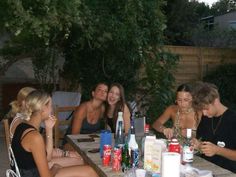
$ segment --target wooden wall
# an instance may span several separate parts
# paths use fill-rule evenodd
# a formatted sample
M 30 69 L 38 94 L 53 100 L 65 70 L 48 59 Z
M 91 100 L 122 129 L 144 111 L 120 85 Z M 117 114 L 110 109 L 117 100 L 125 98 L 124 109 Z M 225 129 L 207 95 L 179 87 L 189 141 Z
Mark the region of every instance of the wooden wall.
M 176 79 L 176 85 L 182 84 L 182 83 L 200 80 L 210 71 L 214 70 L 215 68 L 221 64 L 228 63 L 236 63 L 236 49 L 216 48 L 191 47 L 187 46 L 165 46 L 165 50 L 167 50 L 171 52 L 171 53 L 178 54 L 180 58 L 177 68 L 177 69 L 174 73 L 174 75 Z

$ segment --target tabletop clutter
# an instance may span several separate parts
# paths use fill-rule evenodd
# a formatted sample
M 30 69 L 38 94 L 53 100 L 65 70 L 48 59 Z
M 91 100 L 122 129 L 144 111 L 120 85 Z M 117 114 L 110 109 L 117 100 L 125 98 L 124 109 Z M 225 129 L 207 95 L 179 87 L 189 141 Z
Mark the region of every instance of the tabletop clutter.
M 187 136 L 184 141 L 180 144 L 176 138 L 172 138 L 170 142 L 165 139 L 157 139 L 155 135 L 149 133 L 149 125 L 146 124 L 144 130 L 145 134 L 142 138 L 140 142 L 136 140 L 133 117 L 131 120 L 131 127 L 129 136 L 125 136 L 124 131 L 124 125 L 122 116 L 123 116 L 122 112 L 119 112 L 117 120 L 115 135 L 114 134 L 115 141 L 113 147 L 112 140 L 112 134 L 109 130 L 105 130 L 101 131 L 100 138 L 100 154 L 102 161 L 103 166 L 107 166 L 112 168 L 112 171 L 117 172 L 123 171 L 125 177 L 184 177 L 211 177 L 213 176 L 211 171 L 203 170 L 196 169 L 191 166 L 194 158 L 194 150 L 190 142 L 191 140 L 192 133 L 191 129 L 187 129 Z

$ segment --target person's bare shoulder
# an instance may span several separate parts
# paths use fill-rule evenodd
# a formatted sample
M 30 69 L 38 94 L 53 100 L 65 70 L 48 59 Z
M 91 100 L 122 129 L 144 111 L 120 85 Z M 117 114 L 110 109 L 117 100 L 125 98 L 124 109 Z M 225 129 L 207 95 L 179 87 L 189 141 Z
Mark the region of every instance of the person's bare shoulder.
M 81 104 L 76 108 L 75 113 L 75 115 L 81 114 L 85 114 L 87 112 L 88 102 L 85 102 Z
M 22 143 L 25 144 L 26 149 L 30 151 L 33 151 L 34 148 L 43 146 L 44 145 L 44 141 L 43 138 L 39 132 L 35 130 L 33 130 L 26 134 L 22 140 Z
M 169 115 L 171 115 L 171 118 L 174 118 L 176 114 L 176 113 L 178 110 L 178 106 L 176 105 L 171 105 L 165 110 L 168 111 Z
M 166 110 L 170 111 L 171 112 L 177 112 L 178 108 L 177 105 L 170 105 Z

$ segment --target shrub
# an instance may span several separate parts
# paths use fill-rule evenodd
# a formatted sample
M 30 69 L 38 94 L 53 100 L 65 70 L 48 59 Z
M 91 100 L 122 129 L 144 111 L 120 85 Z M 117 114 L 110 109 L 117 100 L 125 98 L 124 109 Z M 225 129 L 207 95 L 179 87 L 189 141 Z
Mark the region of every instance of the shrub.
M 235 93 L 236 87 L 236 64 L 225 64 L 220 66 L 213 71 L 207 74 L 203 79 L 203 80 L 208 82 L 213 83 L 218 87 L 221 98 L 222 103 L 231 108 L 234 109 L 236 108 L 236 91 Z

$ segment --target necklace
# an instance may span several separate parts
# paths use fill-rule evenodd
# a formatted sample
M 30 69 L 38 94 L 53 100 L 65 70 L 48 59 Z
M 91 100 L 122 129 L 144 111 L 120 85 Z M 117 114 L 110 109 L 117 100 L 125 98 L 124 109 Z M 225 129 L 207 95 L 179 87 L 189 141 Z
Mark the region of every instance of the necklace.
M 179 112 L 183 114 L 188 114 L 192 112 L 193 112 L 193 108 L 189 108 L 186 110 L 182 110 L 182 111 L 178 109 Z
M 212 123 L 211 121 L 212 125 L 212 131 L 215 136 L 215 134 L 220 125 L 222 121 L 223 114 L 217 119 L 219 119 L 214 129 L 214 118 L 212 118 Z

